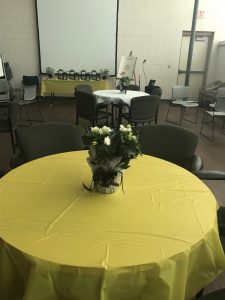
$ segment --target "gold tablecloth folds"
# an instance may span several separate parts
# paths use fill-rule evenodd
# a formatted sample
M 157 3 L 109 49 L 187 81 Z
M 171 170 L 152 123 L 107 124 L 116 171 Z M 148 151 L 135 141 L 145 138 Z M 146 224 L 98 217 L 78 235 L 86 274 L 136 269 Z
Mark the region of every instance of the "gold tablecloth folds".
M 50 79 L 43 79 L 41 82 L 40 95 L 42 96 L 46 96 L 54 93 L 56 95 L 61 95 L 63 94 L 74 95 L 74 90 L 77 85 L 82 84 L 88 84 L 92 86 L 93 91 L 100 90 L 104 89 L 103 90 L 108 88 L 108 81 L 106 80 L 101 80 L 97 81 L 91 80 L 70 80 Z
M 86 150 L 55 155 L 33 161 L 13 170 L 0 180 L 0 299 L 45 300 L 65 299 L 88 300 L 175 300 L 190 299 L 198 291 L 225 269 L 225 259 L 218 235 L 216 214 L 217 204 L 211 192 L 202 182 L 186 170 L 165 161 L 149 156 L 143 156 L 131 161 L 131 167 L 124 172 L 124 194 L 121 187 L 116 193 L 107 195 L 88 191 L 83 188 L 82 183 L 90 184 L 91 172 L 86 160 L 87 156 Z

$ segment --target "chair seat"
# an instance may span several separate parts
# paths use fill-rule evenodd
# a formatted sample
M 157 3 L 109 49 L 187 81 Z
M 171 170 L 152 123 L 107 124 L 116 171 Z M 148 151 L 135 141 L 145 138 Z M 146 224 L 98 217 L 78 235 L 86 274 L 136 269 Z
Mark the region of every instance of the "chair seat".
M 0 101 L 5 102 L 5 101 L 9 101 L 9 96 L 5 94 L 0 94 Z
M 197 107 L 199 106 L 198 102 L 194 101 L 189 101 L 179 100 L 176 100 L 172 101 L 172 104 L 175 105 L 181 105 L 185 107 Z
M 128 120 L 132 123 L 146 123 L 151 122 L 155 120 L 155 117 L 154 117 L 147 119 L 138 119 L 132 120 L 132 118 L 129 118 L 129 113 L 123 113 L 122 116 L 124 119 Z
M 212 116 L 225 116 L 225 112 L 215 111 L 207 111 L 208 114 Z
M 214 108 L 215 108 L 216 104 L 216 102 L 214 103 L 209 104 L 209 107 Z

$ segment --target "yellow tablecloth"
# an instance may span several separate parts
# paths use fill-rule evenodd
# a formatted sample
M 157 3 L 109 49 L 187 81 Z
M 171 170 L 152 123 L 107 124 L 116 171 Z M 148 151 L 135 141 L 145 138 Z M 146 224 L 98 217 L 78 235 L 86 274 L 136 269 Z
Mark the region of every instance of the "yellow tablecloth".
M 94 80 L 69 80 L 49 79 L 45 79 L 41 81 L 41 85 L 40 94 L 42 96 L 46 96 L 52 93 L 56 95 L 59 94 L 57 95 L 65 94 L 74 95 L 74 90 L 77 85 L 82 84 L 88 84 L 92 86 L 93 91 L 105 89 L 109 88 L 108 87 L 108 81 L 106 80 L 92 81 Z
M 87 151 L 81 151 L 55 155 L 36 160 L 13 170 L 0 180 L 0 299 L 45 300 L 65 299 L 88 300 L 178 300 L 189 299 L 198 291 L 225 269 L 225 259 L 218 235 L 216 213 L 217 205 L 213 195 L 202 182 L 186 170 L 165 161 L 148 156 L 143 156 L 131 161 L 131 167 L 124 172 L 123 192 L 121 186 L 115 194 L 106 195 L 88 191 L 83 188 L 82 183 L 90 184 L 91 180 L 91 171 L 86 161 Z

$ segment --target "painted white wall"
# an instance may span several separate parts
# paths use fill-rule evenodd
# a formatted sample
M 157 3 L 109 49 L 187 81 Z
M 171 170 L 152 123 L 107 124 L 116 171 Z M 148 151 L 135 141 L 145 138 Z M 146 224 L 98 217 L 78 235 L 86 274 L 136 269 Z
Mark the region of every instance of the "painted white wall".
M 172 85 L 176 84 L 182 33 L 183 30 L 191 30 L 192 14 L 195 0 L 120 0 L 119 7 L 118 38 L 118 64 L 122 55 L 128 55 L 132 49 L 134 55 L 138 57 L 136 68 L 136 78 L 138 82 L 140 68 L 144 59 L 148 61 L 144 64 L 147 80 L 153 78 L 157 80 L 156 84 L 161 86 L 163 90 L 163 98 L 170 98 Z M 30 75 L 34 75 L 39 73 L 39 60 L 36 21 L 35 4 L 35 0 L 0 0 L 0 53 L 2 53 L 4 61 L 9 61 L 14 75 L 12 82 L 14 88 L 20 87 L 20 82 L 23 74 Z M 217 48 L 219 41 L 225 40 L 225 19 L 223 15 L 225 6 L 224 0 L 199 0 L 199 10 L 204 10 L 206 15 L 202 18 L 198 18 L 196 30 L 203 31 L 214 31 L 215 35 L 208 77 L 208 82 L 216 80 Z M 143 90 L 145 84 L 144 75 L 142 72 L 141 77 L 141 85 Z

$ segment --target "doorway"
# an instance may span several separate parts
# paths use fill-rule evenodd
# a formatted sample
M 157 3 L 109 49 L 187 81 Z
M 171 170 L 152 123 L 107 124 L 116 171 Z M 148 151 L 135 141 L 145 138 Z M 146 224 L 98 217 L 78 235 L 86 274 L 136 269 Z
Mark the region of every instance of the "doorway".
M 195 37 L 193 51 L 191 68 L 189 85 L 190 87 L 190 100 L 199 100 L 199 92 L 201 88 L 205 85 L 206 81 L 207 74 L 209 62 L 212 46 L 214 34 L 213 32 L 209 32 L 195 31 Z M 183 31 L 181 47 L 178 73 L 177 84 L 180 85 L 185 85 L 185 80 L 187 63 L 189 47 L 191 32 L 189 31 Z

